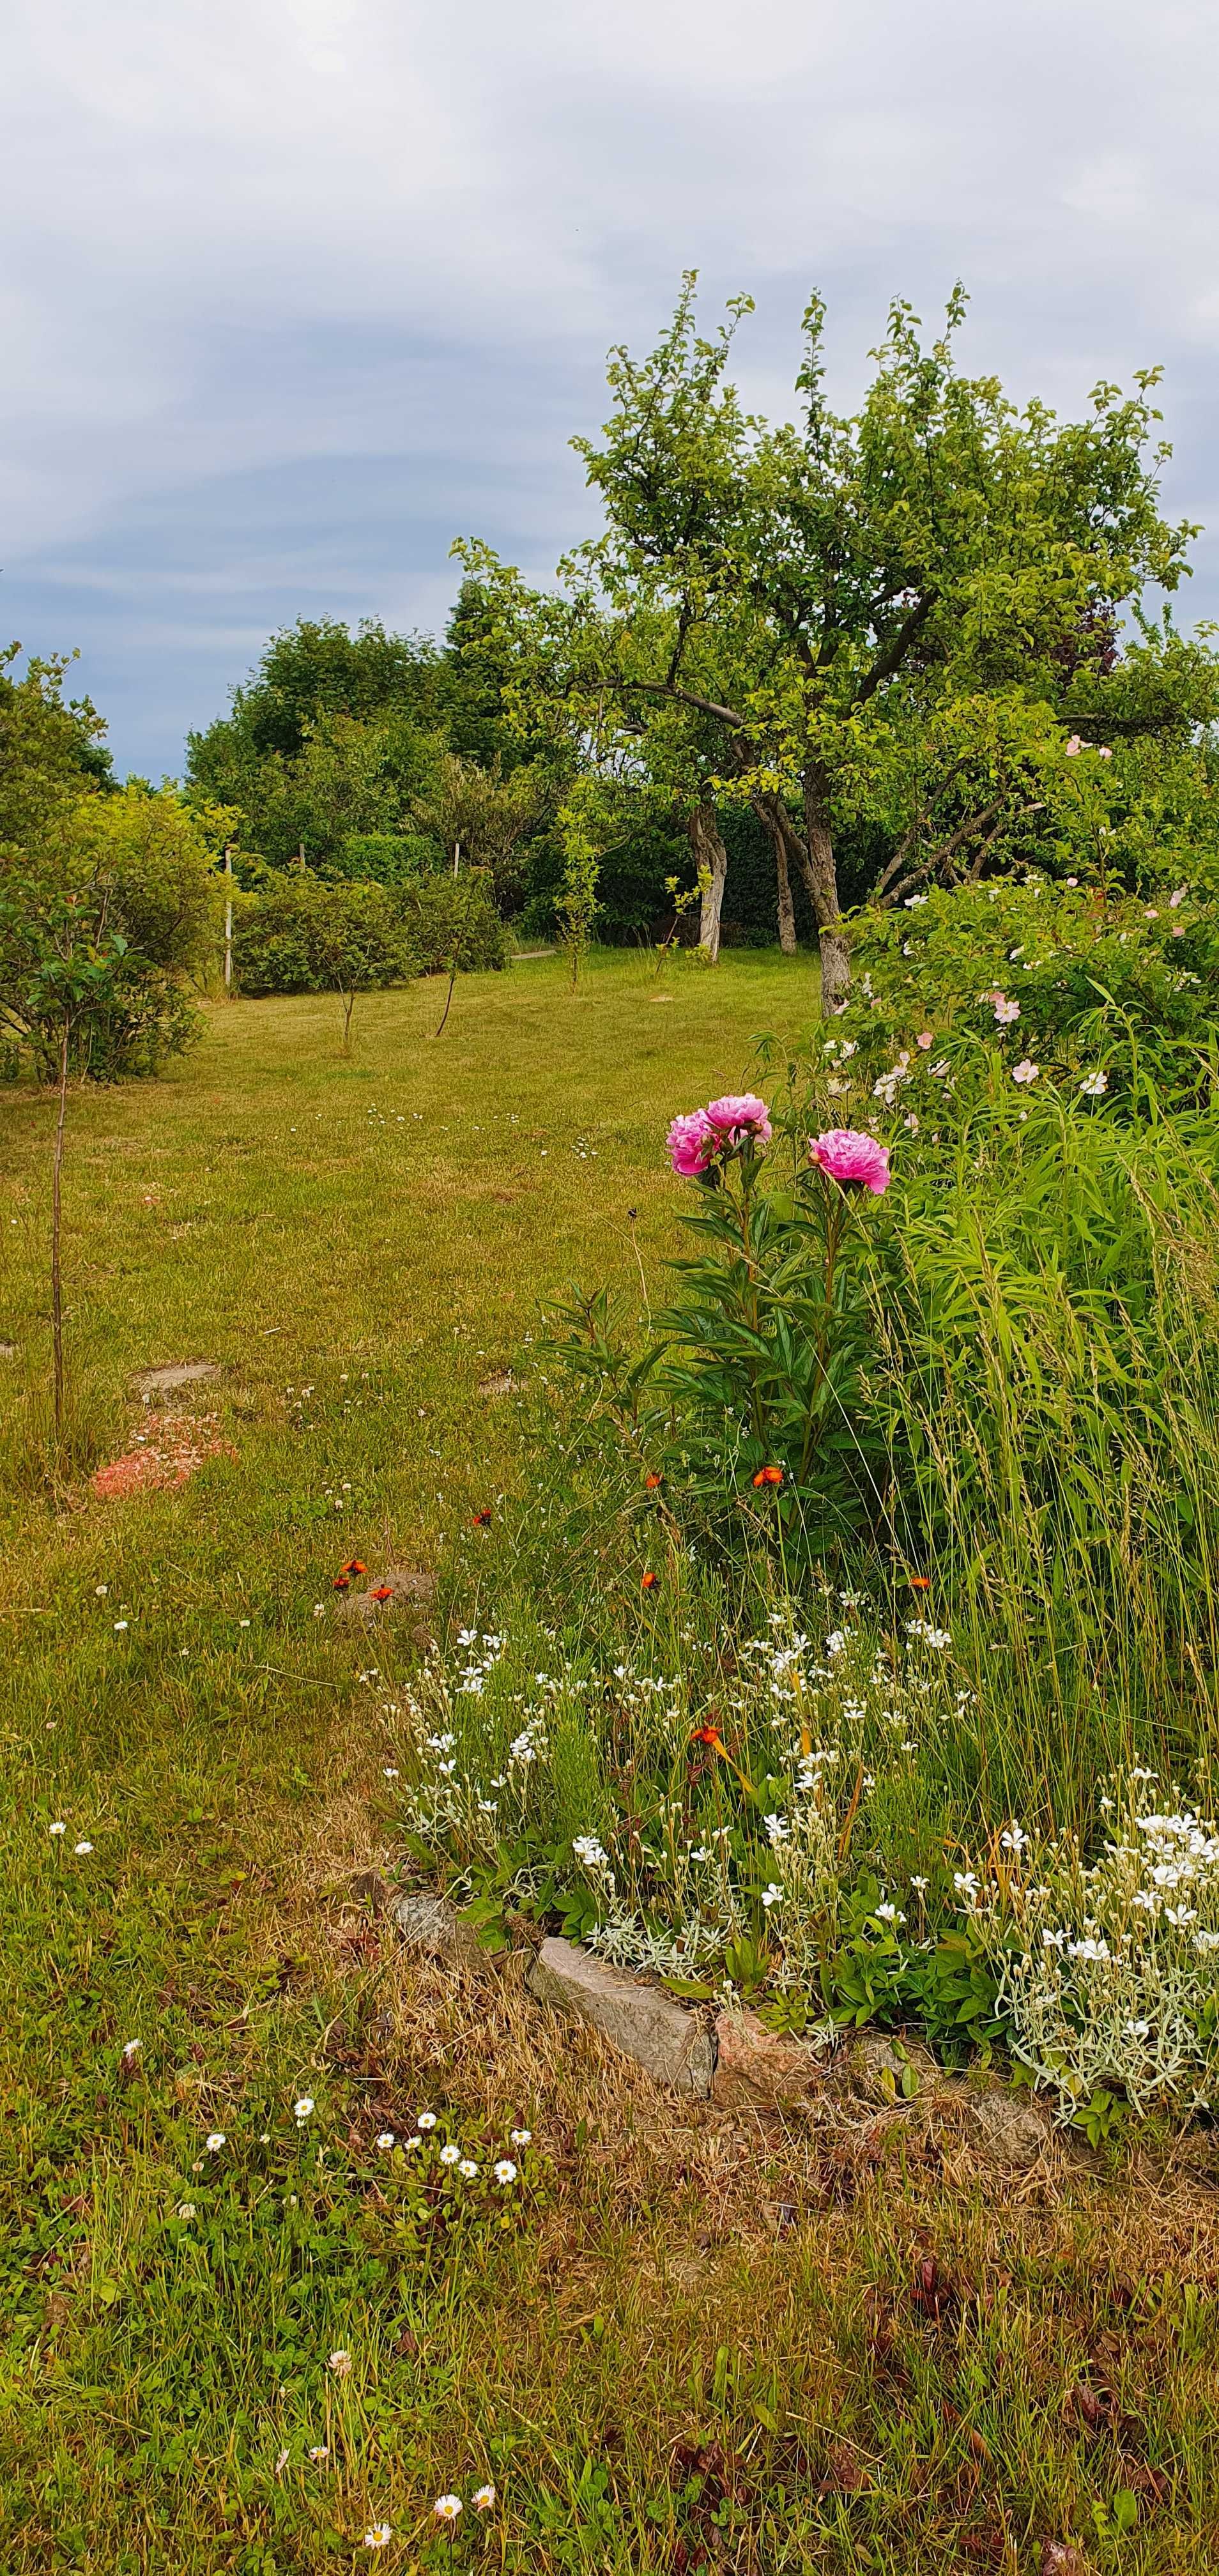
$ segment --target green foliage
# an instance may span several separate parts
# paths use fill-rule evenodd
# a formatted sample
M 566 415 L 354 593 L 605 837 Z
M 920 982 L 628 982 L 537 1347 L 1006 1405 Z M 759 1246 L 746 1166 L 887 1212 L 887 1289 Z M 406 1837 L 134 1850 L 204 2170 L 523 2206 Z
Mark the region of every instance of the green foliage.
M 512 700 L 516 655 L 503 634 L 494 593 L 476 578 L 463 578 L 446 631 L 445 650 L 439 673 L 440 700 L 446 737 L 454 753 L 486 771 L 507 774 L 525 762 L 536 761 L 545 751 L 544 739 L 523 730 L 515 720 Z
M 602 852 L 609 825 L 601 783 L 590 778 L 578 780 L 559 810 L 556 822 L 563 851 L 563 874 L 555 905 L 562 943 L 568 955 L 573 986 L 578 982 L 581 963 L 589 946 L 598 910 L 598 891 Z
M 426 730 L 435 724 L 438 711 L 438 656 L 429 638 L 389 635 L 379 620 L 362 620 L 354 634 L 340 621 L 304 619 L 271 637 L 250 680 L 234 691 L 231 716 L 188 738 L 191 779 L 221 801 L 234 801 L 223 794 L 227 762 L 246 750 L 257 759 L 275 756 L 291 761 L 302 751 L 311 728 L 329 717 L 364 721 L 403 709 Z
M 1149 1114 L 1155 1097 L 1203 1103 L 1211 1096 L 1217 1073 L 1213 997 L 1219 983 L 1219 905 L 1194 888 L 1189 871 L 1150 902 L 1127 897 L 1113 883 L 1061 884 L 1036 875 L 947 892 L 936 888 L 896 914 L 867 909 L 852 924 L 852 949 L 861 984 L 824 1053 L 851 1085 L 840 1093 L 869 1115 L 876 1080 L 921 1121 L 932 1116 L 942 1133 L 966 1113 L 992 1062 L 1009 1080 L 1017 1064 L 1036 1064 L 1036 1080 L 1051 1077 L 1066 1088 L 1101 1077 L 1098 1093 L 1124 1114 Z
M 59 803 L 54 821 L 44 806 L 32 855 L 16 850 L 0 861 L 0 1012 L 11 1035 L 45 1081 L 57 1072 L 65 1009 L 70 1023 L 69 1052 L 73 1069 L 101 1080 L 152 1073 L 198 1034 L 189 978 L 207 959 L 216 920 L 211 850 L 199 823 L 172 793 L 128 789 Z M 86 978 L 70 995 L 63 981 L 69 963 Z
M 472 972 L 502 969 L 510 962 L 509 940 L 497 910 L 491 881 L 481 870 L 465 869 L 457 876 L 438 873 L 403 882 L 395 895 L 396 906 L 423 973 Z
M 438 841 L 424 834 L 354 833 L 348 835 L 344 844 L 342 869 L 336 872 L 354 880 L 391 885 L 397 885 L 430 875 L 444 866 L 444 852 Z
M 307 621 L 271 640 L 250 683 L 234 692 L 230 715 L 189 738 L 189 776 L 194 796 L 226 802 L 240 818 L 242 842 L 274 866 L 285 867 L 303 850 L 307 864 L 322 875 L 396 884 L 460 853 L 466 864 L 490 870 L 501 906 L 515 908 L 523 886 L 527 843 L 546 801 L 540 774 L 505 740 L 495 712 L 501 683 L 490 672 L 491 635 L 480 628 L 466 585 L 445 654 L 420 638 L 393 637 L 368 620 L 353 635 L 342 625 Z
M 770 1536 L 802 1561 L 869 1528 L 886 1473 L 885 1450 L 864 1410 L 862 1373 L 873 1335 L 864 1282 L 876 1202 L 859 1203 L 815 1169 L 768 1167 L 748 1148 L 706 1174 L 682 1227 L 700 1240 L 698 1254 L 670 1263 L 679 1293 L 653 1316 L 644 1351 L 633 1361 L 618 1348 L 606 1300 L 576 1300 L 556 1312 L 564 1331 L 547 1347 L 589 1391 L 631 1456 L 643 1454 L 662 1479 L 671 1508 L 723 1544 L 745 1546 Z
M 822 1998 L 834 2021 L 845 2027 L 915 2025 L 946 2063 L 962 2063 L 974 2055 L 986 2064 L 997 2046 L 1008 2042 L 1009 2021 L 1000 2007 L 998 1979 L 979 1934 L 967 1919 L 930 1941 L 918 1941 L 880 1921 L 875 1912 L 883 1892 L 875 1878 L 865 1872 L 844 1906 L 840 1941 L 822 1966 Z
M 237 893 L 234 910 L 233 955 L 239 987 L 248 994 L 367 990 L 406 982 L 420 971 L 419 954 L 401 900 L 387 888 L 371 883 L 327 883 L 307 871 L 266 872 L 258 891 Z
M 1019 1767 L 1050 1781 L 1080 1779 L 1090 1757 L 1107 1764 L 1137 1744 L 1170 1761 L 1214 1721 L 1219 1638 L 1219 1380 L 1216 1293 L 1219 1259 L 1213 1174 L 1219 1169 L 1219 1130 L 1213 1113 L 1192 1127 L 1162 1114 L 1135 1131 L 1041 1089 L 1022 1120 L 1006 1093 L 980 1101 L 956 1139 L 897 1177 L 884 1268 L 875 1281 L 875 1328 L 884 1360 L 876 1379 L 906 1518 L 898 1542 L 944 1582 L 974 1668 L 1002 1672 L 1018 1717 Z M 978 1749 L 995 1803 L 1021 1794 L 1003 1740 Z
M 0 864 L 19 851 L 27 865 L 39 856 L 85 793 L 113 785 L 109 755 L 103 744 L 105 724 L 87 699 L 65 703 L 62 688 L 71 657 L 31 658 L 20 678 L 11 676 L 21 648 L 14 643 L 0 653 Z
M 441 848 L 447 860 L 481 870 L 490 878 L 500 910 L 514 909 L 522 883 L 521 843 L 540 816 L 544 795 L 540 773 L 524 766 L 502 777 L 498 757 L 489 770 L 482 770 L 450 750 L 437 753 L 426 793 L 414 801 L 413 814 L 417 827 Z
M 686 813 L 712 783 L 729 799 L 747 801 L 769 835 L 779 876 L 804 883 L 822 942 L 823 999 L 837 1009 L 849 977 L 834 843 L 844 831 L 881 834 L 898 884 L 966 874 L 1024 858 L 1051 780 L 1065 776 L 1068 728 L 1188 749 L 1192 729 L 1214 721 L 1219 685 L 1208 645 L 1147 624 L 1125 668 L 1116 641 L 1121 613 L 1138 612 L 1146 586 L 1177 587 L 1193 531 L 1160 515 L 1153 372 L 1140 375 L 1129 398 L 1102 384 L 1084 423 L 1062 423 L 1038 400 L 1017 411 L 993 379 L 959 375 L 953 351 L 966 300 L 954 291 L 942 335 L 928 347 L 908 306 L 894 304 L 872 384 L 854 418 L 832 413 L 823 390 L 821 300 L 808 304 L 799 424 L 770 425 L 745 413 L 727 374 L 734 333 L 750 302 L 738 297 L 713 338 L 698 334 L 690 276 L 670 327 L 642 362 L 618 348 L 609 363 L 614 412 L 600 442 L 577 440 L 607 524 L 564 564 L 559 594 L 533 594 L 483 546 L 460 549 L 517 657 L 512 700 L 519 718 L 627 776 L 641 770 Z
M 303 846 L 307 862 L 322 873 L 347 876 L 346 842 L 350 835 L 399 836 L 406 827 L 410 799 L 427 781 L 439 739 L 438 655 L 425 639 L 390 636 L 376 621 L 365 621 L 354 634 L 335 621 L 304 621 L 270 641 L 250 682 L 234 691 L 230 715 L 188 738 L 188 782 L 194 798 L 227 804 L 239 818 L 242 843 L 276 866 L 287 866 Z

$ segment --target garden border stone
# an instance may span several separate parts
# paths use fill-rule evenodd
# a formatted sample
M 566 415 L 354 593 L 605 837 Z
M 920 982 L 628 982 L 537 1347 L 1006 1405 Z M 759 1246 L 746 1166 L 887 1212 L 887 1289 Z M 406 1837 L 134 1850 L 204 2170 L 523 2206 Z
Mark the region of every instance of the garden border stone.
M 703 2021 L 662 1990 L 643 1983 L 593 1957 L 589 1952 L 559 1936 L 544 1940 L 527 1974 L 527 1987 L 537 2001 L 594 2026 L 620 2050 L 640 2064 L 656 2083 L 703 2100 L 711 2095 L 716 2053 L 714 2036 Z
M 214 1382 L 220 1379 L 222 1372 L 219 1364 L 204 1359 L 162 1366 L 138 1373 L 132 1383 L 147 1406 L 188 1386 Z

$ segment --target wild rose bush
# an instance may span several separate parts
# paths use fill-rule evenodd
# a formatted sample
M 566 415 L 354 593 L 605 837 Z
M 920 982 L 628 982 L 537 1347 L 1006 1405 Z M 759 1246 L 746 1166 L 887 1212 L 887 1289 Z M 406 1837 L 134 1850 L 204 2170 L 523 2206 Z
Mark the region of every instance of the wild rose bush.
M 1126 1114 L 1146 1114 L 1141 1076 L 1150 1072 L 1158 1092 L 1202 1104 L 1212 1097 L 1219 1067 L 1214 1035 L 1214 995 L 1219 986 L 1219 908 L 1209 884 L 1193 885 L 1186 869 L 1179 880 L 1145 900 L 1106 886 L 1054 881 L 1042 875 L 916 895 L 892 912 L 864 911 L 852 922 L 853 991 L 847 1010 L 825 1034 L 831 1083 L 852 1063 L 854 1082 L 885 1086 L 904 1101 L 904 1113 L 923 1115 L 925 1102 L 905 1093 L 911 1067 L 925 1074 L 941 1059 L 957 1080 L 979 1056 L 1013 1072 L 1022 1063 L 1071 1092 L 1090 1079 Z

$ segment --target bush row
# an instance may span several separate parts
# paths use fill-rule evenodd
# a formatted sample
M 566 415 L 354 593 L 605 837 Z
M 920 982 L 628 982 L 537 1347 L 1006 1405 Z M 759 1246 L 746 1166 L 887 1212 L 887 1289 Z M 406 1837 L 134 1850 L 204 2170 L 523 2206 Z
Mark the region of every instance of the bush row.
M 233 960 L 239 989 L 250 996 L 321 991 L 352 983 L 361 990 L 389 987 L 431 971 L 500 969 L 507 963 L 508 945 L 487 878 L 475 872 L 458 879 L 436 876 L 385 884 L 372 881 L 327 882 L 308 871 L 266 871 L 254 889 L 238 891 L 234 903 Z

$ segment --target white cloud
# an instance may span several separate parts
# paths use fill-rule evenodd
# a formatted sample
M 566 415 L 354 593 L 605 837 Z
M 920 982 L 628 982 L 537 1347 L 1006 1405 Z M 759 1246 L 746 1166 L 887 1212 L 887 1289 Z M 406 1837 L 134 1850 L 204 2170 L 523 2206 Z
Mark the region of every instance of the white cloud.
M 666 313 L 682 267 L 700 265 L 709 300 L 745 287 L 759 305 L 739 344 L 745 393 L 773 408 L 788 400 L 800 307 L 813 282 L 830 295 L 832 383 L 851 394 L 895 292 L 932 314 L 957 273 L 972 287 L 969 359 L 1062 405 L 1080 403 L 1095 377 L 1166 359 L 1168 424 L 1183 423 L 1172 499 L 1198 513 L 1198 409 L 1219 340 L 1212 104 L 1219 65 L 1219 19 L 1212 7 L 1095 0 L 759 0 L 459 0 L 106 0 L 10 0 L 0 130 L 0 318 L 7 358 L 0 398 L 0 503 L 5 515 L 0 621 L 47 645 L 46 619 L 75 614 L 95 695 L 123 707 L 121 749 L 158 766 L 139 730 L 139 653 L 159 594 L 162 663 L 147 678 L 161 760 L 175 760 L 182 722 L 220 697 L 232 635 L 313 606 L 429 618 L 449 590 L 448 537 L 479 526 L 541 568 L 576 529 L 584 506 L 566 435 L 599 419 L 601 356 L 613 339 L 645 340 Z M 189 658 L 174 644 L 205 595 L 218 616 Z

